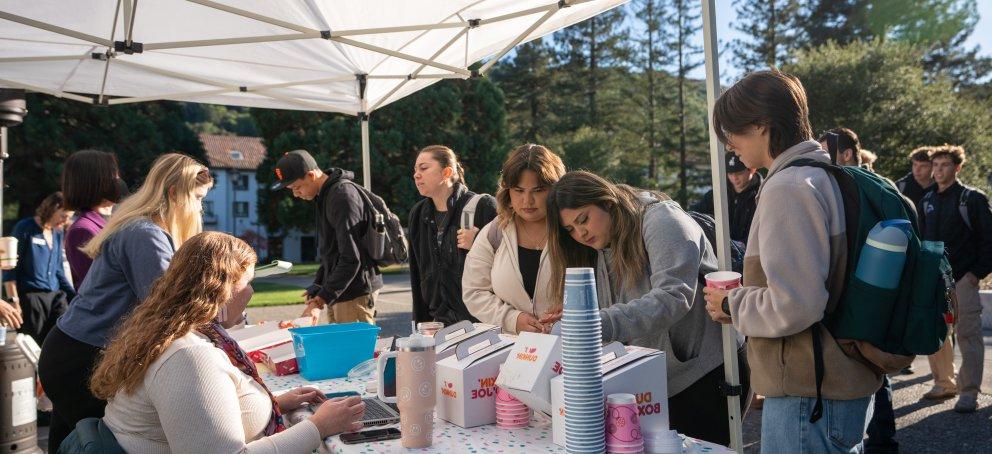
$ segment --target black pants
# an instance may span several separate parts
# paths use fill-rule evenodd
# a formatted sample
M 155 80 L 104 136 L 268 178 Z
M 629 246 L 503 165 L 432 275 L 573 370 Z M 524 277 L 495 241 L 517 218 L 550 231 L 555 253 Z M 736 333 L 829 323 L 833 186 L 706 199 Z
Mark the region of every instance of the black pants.
M 898 453 L 899 444 L 894 439 L 896 432 L 896 426 L 892 398 L 892 391 L 891 382 L 888 375 L 884 375 L 882 387 L 876 393 L 874 399 L 874 412 L 867 429 L 867 439 L 864 446 L 865 453 L 876 454 L 883 454 Z
M 669 411 L 670 427 L 682 434 L 703 440 L 727 446 L 730 442 L 729 417 L 726 395 L 722 392 L 720 386 L 724 381 L 724 365 L 721 364 L 686 389 L 674 396 L 669 397 Z M 746 413 L 750 398 L 749 370 L 746 353 L 746 348 L 738 349 L 739 377 L 742 389 L 740 399 L 742 420 Z
M 18 291 L 21 298 L 21 305 L 23 316 L 23 322 L 18 332 L 31 336 L 41 346 L 49 332 L 54 328 L 56 321 L 67 309 L 67 299 L 65 293 L 61 291 L 40 291 L 28 289 Z
M 106 402 L 93 396 L 90 392 L 88 383 L 94 366 L 101 349 L 73 339 L 56 327 L 50 332 L 43 345 L 39 363 L 39 375 L 43 388 L 54 405 L 48 441 L 48 453 L 57 453 L 59 446 L 80 420 L 91 417 L 103 417 Z

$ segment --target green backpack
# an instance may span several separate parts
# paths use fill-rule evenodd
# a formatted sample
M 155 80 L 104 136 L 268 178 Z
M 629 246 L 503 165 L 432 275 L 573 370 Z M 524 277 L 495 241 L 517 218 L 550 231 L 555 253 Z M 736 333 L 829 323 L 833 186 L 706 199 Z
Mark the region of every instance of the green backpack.
M 812 326 L 817 393 L 817 402 L 813 414 L 817 418 L 821 407 L 820 392 L 824 370 L 819 325 L 824 326 L 834 338 L 860 341 L 859 350 L 879 372 L 893 373 L 912 363 L 914 355 L 929 355 L 939 350 L 947 336 L 947 322 L 953 319 L 954 283 L 943 242 L 920 241 L 917 215 L 911 202 L 900 194 L 890 181 L 860 167 L 838 166 L 810 159 L 798 159 L 786 167 L 806 166 L 821 168 L 834 178 L 842 194 L 845 214 L 848 252 L 844 291 L 834 307 L 828 307 L 820 324 Z M 854 273 L 869 231 L 881 220 L 908 219 L 912 225 L 906 259 L 899 285 L 896 289 L 883 289 L 861 281 Z

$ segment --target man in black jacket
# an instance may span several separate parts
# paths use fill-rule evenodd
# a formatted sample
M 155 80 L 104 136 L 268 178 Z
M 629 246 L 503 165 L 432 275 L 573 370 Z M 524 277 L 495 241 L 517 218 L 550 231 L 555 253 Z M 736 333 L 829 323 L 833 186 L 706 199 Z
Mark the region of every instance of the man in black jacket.
M 912 167 L 911 172 L 896 182 L 896 185 L 900 192 L 912 201 L 916 206 L 919 213 L 919 205 L 924 195 L 932 189 L 934 183 L 932 173 L 932 164 L 930 160 L 929 153 L 932 147 L 925 146 L 914 149 L 909 155 Z
M 729 184 L 727 190 L 730 232 L 731 239 L 746 244 L 751 224 L 756 208 L 756 197 L 762 178 L 754 169 L 748 169 L 738 157 L 733 152 L 727 152 L 725 156 L 727 171 L 727 177 Z M 713 189 L 707 192 L 699 203 L 691 207 L 692 210 L 714 216 Z
M 318 319 L 320 310 L 327 308 L 327 323 L 364 322 L 374 324 L 374 302 L 382 284 L 380 273 L 356 239 L 365 233 L 368 210 L 356 184 L 352 182 L 354 176 L 352 172 L 336 168 L 321 171 L 312 156 L 306 150 L 295 150 L 285 154 L 277 163 L 275 172 L 279 181 L 273 186 L 274 190 L 285 188 L 292 190 L 294 197 L 315 202 L 316 231 L 318 235 L 318 251 L 320 262 L 313 284 L 304 292 L 307 305 L 303 315 Z
M 992 269 L 992 214 L 986 194 L 962 184 L 956 179 L 965 161 L 965 151 L 959 146 L 944 145 L 932 149 L 929 154 L 933 167 L 933 175 L 936 185 L 921 200 L 920 229 L 923 240 L 945 242 L 956 283 L 956 291 L 959 307 L 956 321 L 957 341 L 963 358 L 955 387 L 953 380 L 953 346 L 947 341 L 941 350 L 929 357 L 935 380 L 935 387 L 923 397 L 932 399 L 948 398 L 961 393 L 954 410 L 962 413 L 975 412 L 977 405 L 977 395 L 980 391 L 983 370 L 984 350 L 981 323 L 981 305 L 979 297 L 979 283 Z

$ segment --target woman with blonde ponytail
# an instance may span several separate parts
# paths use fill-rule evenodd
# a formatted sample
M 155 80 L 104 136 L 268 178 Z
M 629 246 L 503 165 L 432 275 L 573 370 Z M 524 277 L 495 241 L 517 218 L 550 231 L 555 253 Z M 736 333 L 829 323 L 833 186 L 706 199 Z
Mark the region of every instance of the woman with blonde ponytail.
M 142 186 L 120 204 L 103 230 L 89 241 L 82 251 L 95 259 L 89 271 L 67 311 L 58 321 L 43 345 L 39 366 L 39 375 L 46 393 L 54 404 L 49 439 L 49 452 L 56 452 L 60 443 L 82 418 L 102 416 L 106 402 L 93 396 L 88 390 L 87 382 L 95 360 L 123 318 L 147 295 L 153 281 L 163 274 L 177 248 L 202 230 L 201 213 L 203 199 L 214 182 L 207 168 L 189 156 L 173 153 L 161 156 L 153 164 Z
M 276 397 L 270 393 L 248 356 L 227 333 L 226 329 L 240 322 L 242 313 L 253 293 L 250 284 L 257 256 L 244 241 L 220 232 L 205 232 L 191 238 L 177 251 L 164 275 L 154 283 L 146 299 L 126 318 L 97 363 L 89 384 L 95 396 L 109 401 L 103 421 L 125 451 L 130 453 L 267 452 L 311 452 L 319 447 L 324 437 L 360 428 L 364 405 L 359 397 L 329 402 L 318 389 L 300 388 Z M 308 404 L 320 404 L 313 416 L 286 429 L 282 414 Z

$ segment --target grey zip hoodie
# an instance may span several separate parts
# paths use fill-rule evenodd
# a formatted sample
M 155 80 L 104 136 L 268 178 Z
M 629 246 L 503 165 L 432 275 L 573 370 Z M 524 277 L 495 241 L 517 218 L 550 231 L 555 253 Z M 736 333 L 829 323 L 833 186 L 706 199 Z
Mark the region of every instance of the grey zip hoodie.
M 721 326 L 710 318 L 706 311 L 698 274 L 717 270 L 716 257 L 701 228 L 674 200 L 659 201 L 653 194 L 643 193 L 639 199 L 647 206 L 642 221 L 643 241 L 648 257 L 649 265 L 632 286 L 627 286 L 609 266 L 612 253 L 610 249 L 599 251 L 597 265 L 597 291 L 603 322 L 603 342 L 615 341 L 665 351 L 667 355 L 669 397 L 676 395 L 722 363 Z M 738 337 L 738 346 L 743 345 L 743 337 Z

